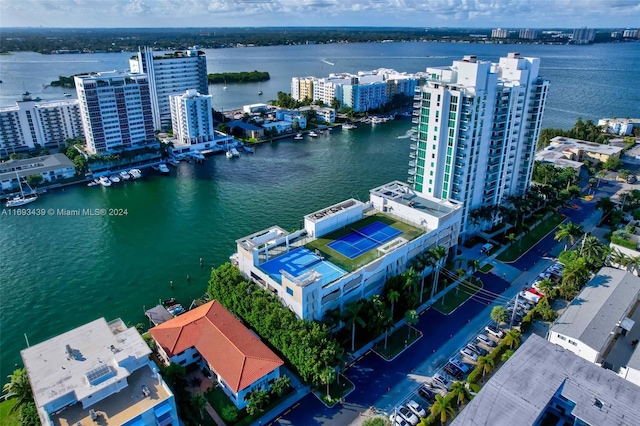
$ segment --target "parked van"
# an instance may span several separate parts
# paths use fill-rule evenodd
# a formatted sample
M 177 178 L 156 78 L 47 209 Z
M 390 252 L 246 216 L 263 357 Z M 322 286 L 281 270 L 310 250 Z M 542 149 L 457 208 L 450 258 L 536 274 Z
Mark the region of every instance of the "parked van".
M 481 252 L 485 253 L 489 253 L 490 251 L 494 246 L 494 245 L 490 243 L 487 243 L 483 245 L 481 249 Z

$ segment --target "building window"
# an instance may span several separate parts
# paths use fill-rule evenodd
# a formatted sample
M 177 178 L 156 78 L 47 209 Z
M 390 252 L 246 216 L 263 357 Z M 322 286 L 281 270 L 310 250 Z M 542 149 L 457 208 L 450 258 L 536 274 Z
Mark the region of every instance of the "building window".
M 565 341 L 566 341 L 566 337 L 562 335 L 557 335 L 558 339 Z
M 568 342 L 568 343 L 573 345 L 576 346 L 577 346 L 577 343 L 574 341 L 569 339 Z
M 288 287 L 286 287 L 286 291 L 288 295 L 289 294 L 291 296 L 293 296 L 294 293 L 292 289 Z

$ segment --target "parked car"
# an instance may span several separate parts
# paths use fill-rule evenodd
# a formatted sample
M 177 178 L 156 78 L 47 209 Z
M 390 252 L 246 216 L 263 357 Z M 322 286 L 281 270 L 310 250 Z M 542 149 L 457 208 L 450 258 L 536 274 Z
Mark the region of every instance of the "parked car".
M 524 310 L 528 312 L 529 311 L 534 307 L 526 301 L 519 298 L 518 301 L 518 306 L 522 308 Z
M 483 356 L 489 353 L 485 350 L 479 347 L 472 343 L 468 343 L 466 346 L 466 349 L 468 349 L 472 352 L 479 356 Z
M 636 176 L 634 175 L 629 175 L 626 180 L 626 182 L 631 184 L 636 182 L 637 180 Z
M 455 358 L 450 358 L 449 361 L 449 363 L 455 366 L 459 369 L 464 373 L 468 373 L 469 371 L 469 367 L 465 364 L 463 363 L 459 360 Z
M 435 399 L 435 393 L 426 386 L 423 386 L 418 389 L 418 395 L 420 396 L 428 402 L 433 402 Z
M 496 342 L 490 339 L 487 335 L 481 334 L 479 334 L 476 338 L 478 341 L 479 342 L 484 344 L 489 347 L 494 347 L 496 346 Z
M 474 361 L 477 361 L 478 357 L 478 355 L 477 354 L 466 347 L 462 349 L 461 348 L 460 352 L 463 356 L 468 358 Z
M 520 297 L 532 303 L 537 304 L 541 297 L 535 294 L 528 291 L 523 291 L 519 293 Z
M 443 370 L 449 374 L 457 380 L 462 380 L 464 376 L 463 372 L 454 365 L 449 363 L 447 363 L 443 368 Z
M 445 388 L 445 389 L 449 390 L 452 383 L 443 376 L 439 374 L 435 374 L 432 378 L 432 382 Z
M 393 426 L 410 426 L 410 424 L 404 419 L 399 415 L 396 415 L 395 413 L 390 415 L 390 420 Z
M 494 325 L 489 325 L 484 328 L 484 329 L 487 333 L 492 334 L 498 338 L 498 339 L 502 339 L 504 336 L 504 332 Z
M 396 414 L 406 421 L 408 423 L 414 426 L 418 424 L 420 421 L 419 417 L 414 414 L 408 407 L 404 406 L 400 406 L 396 408 Z
M 490 243 L 485 243 L 481 248 L 481 252 L 484 253 L 488 253 L 493 249 L 494 245 Z
M 422 418 L 426 417 L 427 413 L 425 409 L 423 407 L 413 400 L 410 400 L 406 405 L 414 414 L 420 418 Z

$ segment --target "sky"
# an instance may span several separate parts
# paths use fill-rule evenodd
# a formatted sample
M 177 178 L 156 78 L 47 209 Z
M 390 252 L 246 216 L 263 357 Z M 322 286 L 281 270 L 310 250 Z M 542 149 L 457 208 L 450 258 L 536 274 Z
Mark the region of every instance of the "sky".
M 640 0 L 0 0 L 0 27 L 54 27 L 77 28 L 168 27 L 241 27 L 264 26 L 374 26 L 424 27 L 445 27 L 564 28 L 581 27 L 612 28 L 640 28 Z

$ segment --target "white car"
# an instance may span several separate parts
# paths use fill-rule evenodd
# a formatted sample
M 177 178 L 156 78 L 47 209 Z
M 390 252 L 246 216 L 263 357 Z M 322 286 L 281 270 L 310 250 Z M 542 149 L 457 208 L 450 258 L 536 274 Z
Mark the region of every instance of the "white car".
M 414 414 L 420 418 L 423 418 L 427 416 L 426 410 L 413 400 L 410 400 L 407 404 L 407 406 Z
M 461 348 L 460 352 L 463 356 L 468 358 L 474 361 L 477 361 L 478 357 L 477 354 L 476 354 L 467 348 L 466 347 L 462 349 Z
M 396 408 L 395 413 L 397 414 L 396 419 L 398 416 L 403 419 L 408 423 L 414 426 L 418 424 L 420 421 L 419 417 L 414 414 L 408 407 L 404 406 L 400 406 Z
M 489 347 L 494 347 L 496 346 L 496 342 L 490 339 L 487 335 L 483 334 L 479 334 L 476 338 L 478 341 L 479 342 L 484 344 Z
M 395 414 L 391 414 L 389 418 L 393 426 L 409 426 L 409 422 L 408 424 L 401 416 Z
M 450 358 L 449 360 L 449 364 L 450 363 L 459 369 L 464 373 L 468 373 L 469 371 L 469 367 L 465 364 L 461 362 L 456 358 Z
M 491 334 L 500 339 L 504 337 L 504 333 L 502 330 L 495 326 L 491 325 L 487 325 L 484 330 Z
M 439 374 L 435 374 L 432 378 L 432 382 L 448 390 L 450 389 L 451 384 L 452 383 L 448 380 L 443 376 Z

